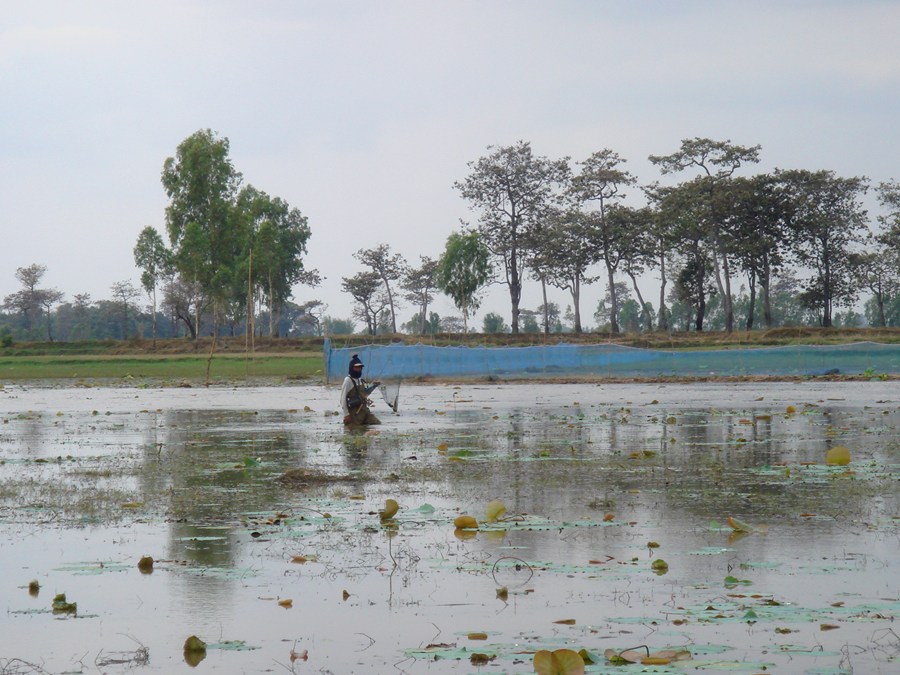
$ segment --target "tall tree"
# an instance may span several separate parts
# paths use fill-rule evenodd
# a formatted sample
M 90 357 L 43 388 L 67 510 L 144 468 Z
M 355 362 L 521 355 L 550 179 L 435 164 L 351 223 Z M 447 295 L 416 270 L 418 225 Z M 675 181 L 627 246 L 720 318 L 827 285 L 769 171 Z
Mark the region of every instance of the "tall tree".
M 428 307 L 434 298 L 432 294 L 436 287 L 436 279 L 438 262 L 425 256 L 420 256 L 420 266 L 407 268 L 402 286 L 406 293 L 404 297 L 418 307 L 419 325 L 417 329 L 420 334 L 425 334 L 428 321 Z
M 138 268 L 142 270 L 140 283 L 151 299 L 152 321 L 152 339 L 155 347 L 157 335 L 157 289 L 163 276 L 169 273 L 171 268 L 171 255 L 158 231 L 151 226 L 147 226 L 141 232 L 133 251 L 134 260 Z
M 712 256 L 703 219 L 704 202 L 696 196 L 701 187 L 696 179 L 673 187 L 657 188 L 655 194 L 658 204 L 659 217 L 665 228 L 664 240 L 668 241 L 668 253 L 678 265 L 672 297 L 679 302 L 689 304 L 695 327 L 698 332 L 703 330 L 707 301 L 712 290 L 711 281 Z
M 244 230 L 240 261 L 235 287 L 243 296 L 251 298 L 257 287 L 264 295 L 269 312 L 268 334 L 274 337 L 279 313 L 292 294 L 292 287 L 301 281 L 311 285 L 318 285 L 318 272 L 305 270 L 302 257 L 307 251 L 306 246 L 311 234 L 307 219 L 298 209 L 292 207 L 286 202 L 248 185 L 239 192 L 236 201 L 236 217 Z M 253 314 L 250 306 L 248 315 Z
M 733 239 L 734 257 L 748 277 L 749 299 L 746 318 L 746 331 L 753 329 L 756 310 L 757 284 L 761 290 L 763 309 L 763 322 L 766 328 L 774 326 L 771 302 L 771 288 L 773 276 L 785 265 L 787 229 L 787 203 L 782 186 L 775 176 L 764 174 L 748 178 L 733 178 L 724 196 L 731 201 L 725 209 Z
M 749 147 L 732 144 L 730 140 L 716 141 L 706 138 L 683 139 L 680 149 L 672 154 L 664 156 L 650 155 L 649 160 L 660 167 L 663 174 L 676 173 L 692 168 L 699 171 L 697 198 L 702 198 L 702 208 L 699 212 L 706 228 L 715 277 L 723 305 L 726 332 L 732 332 L 734 325 L 731 284 L 731 259 L 734 248 L 719 193 L 726 187 L 736 170 L 746 163 L 755 163 L 759 161 L 759 145 Z
M 196 282 L 214 303 L 214 330 L 217 325 L 218 315 L 231 290 L 241 249 L 240 232 L 234 227 L 232 210 L 242 179 L 241 174 L 236 171 L 229 156 L 229 142 L 227 138 L 219 138 L 210 129 L 197 131 L 179 144 L 175 156 L 165 159 L 162 175 L 162 183 L 170 201 L 166 209 L 166 223 L 176 266 L 187 282 Z
M 467 164 L 472 171 L 464 181 L 453 183 L 464 199 L 469 200 L 471 209 L 478 212 L 478 230 L 491 253 L 501 262 L 510 296 L 513 333 L 519 333 L 519 306 L 521 298 L 526 248 L 529 232 L 545 220 L 549 208 L 561 201 L 560 187 L 568 180 L 570 172 L 567 159 L 553 160 L 533 155 L 530 143 L 520 141 L 514 145 L 496 148 L 488 146 L 490 154 Z
M 391 254 L 390 246 L 382 244 L 372 249 L 361 249 L 353 255 L 357 260 L 371 269 L 378 277 L 384 285 L 391 321 L 391 329 L 393 333 L 397 333 L 396 314 L 396 306 L 391 283 L 403 278 L 406 268 L 406 263 L 401 254 Z
M 599 241 L 598 222 L 596 214 L 577 210 L 571 210 L 566 212 L 561 212 L 546 225 L 540 241 L 534 243 L 533 250 L 534 266 L 542 271 L 543 277 L 550 285 L 569 292 L 573 302 L 573 329 L 576 334 L 583 332 L 580 308 L 581 287 L 592 282 L 594 278 L 587 275 L 587 270 L 597 261 Z M 549 315 L 545 310 L 544 317 L 544 331 L 549 334 L 550 324 Z M 543 306 L 546 310 L 549 306 L 545 296 Z
M 843 178 L 828 170 L 815 171 L 793 170 L 777 173 L 788 191 L 789 211 L 788 221 L 792 236 L 792 252 L 798 262 L 812 271 L 801 296 L 806 306 L 818 310 L 820 326 L 827 327 L 833 326 L 834 306 L 849 306 L 856 300 L 857 290 L 850 265 L 850 255 L 867 230 L 866 212 L 862 207 L 860 198 L 868 189 L 867 179 L 860 177 Z
M 619 305 L 616 290 L 615 276 L 627 245 L 627 239 L 617 225 L 621 224 L 622 220 L 607 218 L 610 207 L 620 202 L 625 195 L 623 189 L 636 183 L 635 177 L 620 167 L 626 162 L 616 153 L 606 148 L 594 153 L 585 161 L 580 163 L 581 171 L 572 179 L 571 193 L 578 203 L 586 207 L 592 207 L 590 218 L 599 256 L 607 269 L 608 289 L 611 295 L 610 310 L 611 333 L 619 333 L 618 317 Z M 576 319 L 578 316 L 578 309 L 576 305 Z
M 468 316 L 480 306 L 479 292 L 492 276 L 492 269 L 490 261 L 490 252 L 476 231 L 466 233 L 453 233 L 448 237 L 443 254 L 438 262 L 435 280 L 436 286 L 453 300 L 454 304 L 463 313 L 463 330 L 468 333 Z

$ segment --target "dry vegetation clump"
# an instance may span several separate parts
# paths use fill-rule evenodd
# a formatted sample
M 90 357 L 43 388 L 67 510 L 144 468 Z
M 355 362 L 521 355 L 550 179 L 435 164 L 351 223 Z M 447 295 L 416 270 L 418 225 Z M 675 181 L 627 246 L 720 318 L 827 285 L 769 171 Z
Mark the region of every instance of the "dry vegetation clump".
M 353 482 L 358 479 L 354 476 L 343 474 L 344 475 L 332 474 L 306 468 L 295 468 L 287 471 L 275 480 L 279 482 L 294 487 L 300 488 L 346 482 Z

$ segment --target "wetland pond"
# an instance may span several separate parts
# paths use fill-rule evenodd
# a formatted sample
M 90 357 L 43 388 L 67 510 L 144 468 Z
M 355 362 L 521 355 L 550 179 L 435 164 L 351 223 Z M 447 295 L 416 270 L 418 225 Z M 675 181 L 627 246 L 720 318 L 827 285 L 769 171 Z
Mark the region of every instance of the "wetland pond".
M 811 383 L 404 385 L 398 415 L 376 402 L 383 425 L 366 434 L 345 432 L 337 411 L 338 386 L 220 387 L 208 389 L 5 386 L 0 391 L 0 673 L 531 673 L 537 650 L 581 650 L 589 673 L 900 673 L 900 392 L 896 382 Z M 617 665 L 607 655 L 638 647 L 685 650 L 690 658 L 672 663 Z M 475 517 L 479 529 L 456 529 L 453 522 L 462 514 Z M 205 652 L 184 651 L 190 635 L 206 643 Z M 390 500 L 398 502 L 396 515 L 381 518 Z

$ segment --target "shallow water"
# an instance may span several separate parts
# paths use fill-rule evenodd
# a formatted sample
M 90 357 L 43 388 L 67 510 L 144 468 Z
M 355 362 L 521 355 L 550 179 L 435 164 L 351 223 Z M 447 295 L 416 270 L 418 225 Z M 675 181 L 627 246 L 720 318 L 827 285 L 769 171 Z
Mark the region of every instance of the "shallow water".
M 284 672 L 385 673 L 531 673 L 534 650 L 568 647 L 598 656 L 587 672 L 893 673 L 900 668 L 898 553 L 900 549 L 900 397 L 895 383 L 405 386 L 398 416 L 375 404 L 384 423 L 374 435 L 347 434 L 335 414 L 337 387 L 178 389 L 3 388 L 0 392 L 0 553 L 3 583 L 0 588 L 0 672 L 177 672 L 190 670 L 181 647 L 194 634 L 210 645 L 197 669 L 228 673 Z M 637 646 L 688 648 L 693 660 L 653 668 L 610 666 L 602 652 Z M 507 517 L 473 532 L 455 532 L 452 519 L 465 512 L 481 520 L 491 499 L 503 500 Z M 849 467 L 825 466 L 825 452 L 838 444 L 851 449 Z M 76 614 L 50 612 L 57 592 L 78 605 Z M 401 503 L 397 516 L 384 524 L 377 515 L 388 497 Z M 306 483 L 277 480 L 293 468 L 306 470 Z M 141 574 L 136 563 L 145 554 L 156 559 L 152 574 Z M 752 526 L 752 532 L 736 532 L 725 520 L 730 516 Z M 471 663 L 472 652 L 492 658 L 485 666 Z M 650 568 L 657 558 L 669 563 L 664 575 Z M 35 596 L 27 588 L 32 579 L 42 587 Z

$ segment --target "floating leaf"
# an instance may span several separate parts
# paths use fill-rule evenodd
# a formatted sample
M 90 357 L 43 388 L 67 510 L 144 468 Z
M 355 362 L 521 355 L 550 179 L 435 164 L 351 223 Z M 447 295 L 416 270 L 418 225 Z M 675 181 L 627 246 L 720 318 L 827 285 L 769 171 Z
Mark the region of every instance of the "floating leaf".
M 534 660 L 534 671 L 540 675 L 581 675 L 585 674 L 584 661 L 578 652 L 570 649 L 559 649 L 554 651 L 542 650 L 535 653 Z
M 660 575 L 664 574 L 668 571 L 669 567 L 668 563 L 662 559 L 655 559 L 651 564 L 651 568 L 656 574 Z
M 191 667 L 195 667 L 206 658 L 206 644 L 195 635 L 191 635 L 184 643 L 183 652 L 184 661 Z
M 486 514 L 485 518 L 487 522 L 497 522 L 506 512 L 506 506 L 501 500 L 497 499 L 498 500 L 493 500 L 488 503 L 486 509 Z
M 187 653 L 190 652 L 205 652 L 207 647 L 206 643 L 193 634 L 186 639 L 184 644 L 183 651 Z
M 795 406 L 791 405 L 790 405 L 786 407 L 786 413 L 789 414 L 793 414 L 797 411 Z
M 552 623 L 558 624 L 565 625 L 575 625 L 577 620 L 573 619 L 563 619 L 561 620 L 557 620 Z
M 488 640 L 488 635 L 484 632 L 474 632 L 466 634 L 469 640 Z
M 741 532 L 745 532 L 749 533 L 754 531 L 754 527 L 748 524 L 734 518 L 728 515 L 726 521 L 731 528 L 736 531 Z
M 33 597 L 37 597 L 40 591 L 40 583 L 36 580 L 31 580 L 28 585 L 28 590 L 29 594 Z
M 140 558 L 137 567 L 141 573 L 148 574 L 153 572 L 154 561 L 151 556 L 144 556 Z
M 395 516 L 399 509 L 399 505 L 397 501 L 390 498 L 386 500 L 384 509 L 381 511 L 379 513 L 381 520 L 389 520 Z
M 454 521 L 454 525 L 456 529 L 478 529 L 478 524 L 477 520 L 473 517 L 468 515 L 462 515 L 457 517 Z
M 278 605 L 282 607 L 287 609 L 292 608 L 293 604 L 292 599 L 283 599 L 278 601 Z
M 850 462 L 850 452 L 848 448 L 843 446 L 834 446 L 826 453 L 826 464 L 830 466 L 847 466 Z

